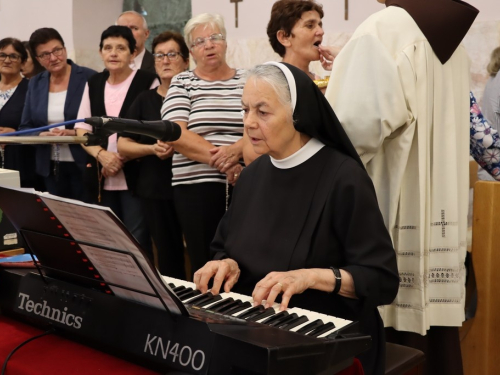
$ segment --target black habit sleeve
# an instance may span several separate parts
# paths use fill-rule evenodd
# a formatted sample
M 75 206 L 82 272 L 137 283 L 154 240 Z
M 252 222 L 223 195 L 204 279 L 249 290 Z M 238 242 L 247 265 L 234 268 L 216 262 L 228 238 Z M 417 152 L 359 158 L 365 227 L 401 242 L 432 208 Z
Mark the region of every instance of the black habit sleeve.
M 357 297 L 365 300 L 372 307 L 391 303 L 397 294 L 399 281 L 395 254 L 389 234 L 384 224 L 378 205 L 372 182 L 367 174 L 354 160 L 346 159 L 339 169 L 331 199 L 330 205 L 335 208 L 332 212 L 332 219 L 333 229 L 344 250 L 344 264 L 340 267 L 349 272 L 353 277 Z

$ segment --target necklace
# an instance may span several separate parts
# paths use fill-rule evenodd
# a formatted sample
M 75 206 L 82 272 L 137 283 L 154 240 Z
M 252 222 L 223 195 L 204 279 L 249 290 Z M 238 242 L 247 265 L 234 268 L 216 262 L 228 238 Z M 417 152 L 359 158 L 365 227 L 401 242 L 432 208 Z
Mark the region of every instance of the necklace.
M 20 77 L 19 75 L 19 79 L 17 79 L 9 83 L 2 83 L 2 81 L 0 81 L 0 92 L 5 92 L 14 88 L 18 86 L 22 79 L 21 75 Z

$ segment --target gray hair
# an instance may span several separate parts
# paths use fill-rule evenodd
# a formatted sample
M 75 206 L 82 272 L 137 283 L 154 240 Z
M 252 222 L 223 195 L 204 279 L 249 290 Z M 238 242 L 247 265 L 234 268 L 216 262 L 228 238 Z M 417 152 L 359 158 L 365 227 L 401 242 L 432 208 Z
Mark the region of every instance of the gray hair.
M 247 71 L 246 75 L 247 83 L 250 78 L 261 81 L 265 82 L 271 86 L 275 92 L 281 104 L 290 108 L 291 115 L 293 112 L 293 108 L 290 89 L 288 82 L 284 74 L 280 68 L 274 65 L 263 64 L 265 65 L 258 65 L 251 69 Z
M 141 17 L 143 21 L 143 27 L 145 30 L 149 30 L 147 22 L 144 16 L 136 11 L 132 10 L 129 10 L 124 12 L 119 15 L 116 22 L 115 21 L 115 25 L 117 25 L 118 19 L 122 16 L 128 14 L 133 14 Z
M 226 30 L 223 17 L 221 15 L 217 14 L 202 13 L 190 19 L 186 24 L 184 28 L 184 37 L 188 46 L 191 47 L 192 43 L 192 39 L 191 35 L 194 29 L 199 26 L 210 26 L 213 28 L 217 27 L 222 35 L 226 38 Z

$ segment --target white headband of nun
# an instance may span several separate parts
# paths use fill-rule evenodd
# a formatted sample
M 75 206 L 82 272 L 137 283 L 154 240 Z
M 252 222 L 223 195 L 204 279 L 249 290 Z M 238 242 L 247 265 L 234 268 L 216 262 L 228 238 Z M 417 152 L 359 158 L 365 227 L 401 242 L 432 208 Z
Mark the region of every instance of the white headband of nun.
M 272 61 L 264 63 L 264 65 L 273 65 L 278 67 L 283 73 L 284 74 L 289 86 L 291 97 L 292 110 L 294 111 L 295 109 L 297 98 L 297 92 L 296 87 L 295 80 L 292 73 L 288 68 L 288 67 L 281 63 L 280 63 Z

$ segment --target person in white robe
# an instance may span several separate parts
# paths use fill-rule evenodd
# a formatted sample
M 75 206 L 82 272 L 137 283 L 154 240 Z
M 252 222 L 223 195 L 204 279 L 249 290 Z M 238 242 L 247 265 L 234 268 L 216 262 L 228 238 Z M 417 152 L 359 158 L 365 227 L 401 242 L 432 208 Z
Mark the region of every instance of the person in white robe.
M 431 326 L 460 326 L 464 320 L 466 233 L 467 227 L 469 140 L 469 59 L 464 47 L 460 43 L 479 11 L 465 2 L 454 0 L 386 0 L 386 8 L 374 14 L 361 24 L 335 60 L 330 81 L 325 94 L 361 158 L 374 183 L 380 208 L 396 249 L 400 279 L 400 289 L 394 303 L 381 309 L 384 325 L 400 330 L 425 335 Z

